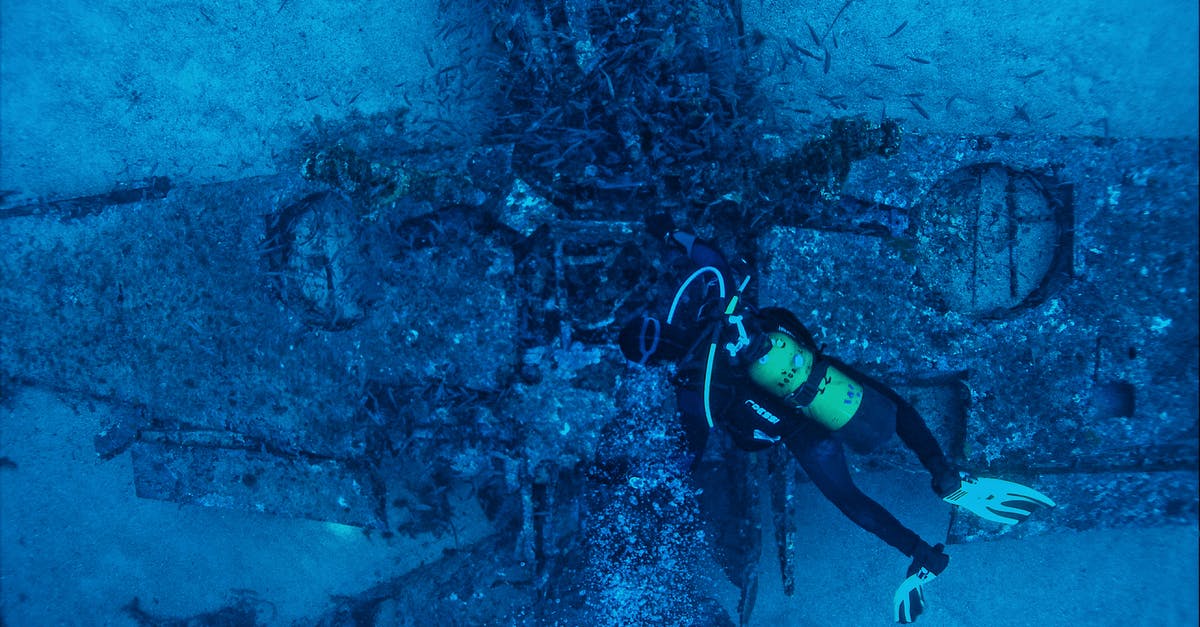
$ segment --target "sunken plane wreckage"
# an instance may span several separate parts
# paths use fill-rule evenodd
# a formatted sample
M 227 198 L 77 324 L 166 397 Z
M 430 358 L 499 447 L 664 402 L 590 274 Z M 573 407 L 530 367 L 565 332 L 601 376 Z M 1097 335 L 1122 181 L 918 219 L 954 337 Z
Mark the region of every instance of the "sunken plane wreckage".
M 846 359 L 901 385 L 963 467 L 1022 478 L 1056 494 L 1061 507 L 1009 533 L 1036 534 L 1048 528 L 1197 521 L 1196 476 L 1196 147 L 1169 141 L 990 136 L 901 135 L 899 120 L 846 117 L 814 122 L 788 115 L 769 97 L 767 49 L 790 49 L 744 28 L 736 3 L 543 1 L 451 3 L 441 33 L 464 53 L 425 87 L 431 97 L 380 116 L 314 125 L 281 161 L 282 175 L 174 188 L 164 178 L 108 195 L 0 209 L 5 274 L 36 272 L 43 281 L 2 287 L 20 307 L 2 318 L 4 375 L 117 406 L 120 419 L 95 437 L 99 456 L 131 455 L 139 497 L 354 524 L 397 542 L 417 533 L 456 534 L 462 518 L 476 514 L 487 523 L 441 560 L 331 604 L 322 625 L 399 616 L 418 623 L 510 620 L 747 623 L 754 605 L 765 526 L 789 595 L 797 554 L 795 487 L 806 478 L 780 450 L 754 457 L 717 442 L 696 477 L 685 477 L 670 463 L 676 443 L 667 373 L 627 367 L 613 346 L 614 322 L 669 299 L 682 270 L 640 233 L 646 211 L 668 211 L 741 256 L 760 300 L 815 314 L 812 327 Z M 708 575 L 684 565 L 708 563 L 741 590 L 735 617 L 714 598 Z M 987 540 L 1002 532 L 986 523 L 948 514 L 949 542 Z M 915 466 L 899 447 L 861 460 L 865 469 Z M 1190 251 L 1165 248 L 1177 228 L 1190 228 Z M 1143 215 L 1169 209 L 1186 220 L 1146 221 Z M 772 521 L 760 520 L 759 494 L 769 495 Z M 449 603 L 443 590 L 489 603 Z M 891 311 L 886 328 L 863 314 Z

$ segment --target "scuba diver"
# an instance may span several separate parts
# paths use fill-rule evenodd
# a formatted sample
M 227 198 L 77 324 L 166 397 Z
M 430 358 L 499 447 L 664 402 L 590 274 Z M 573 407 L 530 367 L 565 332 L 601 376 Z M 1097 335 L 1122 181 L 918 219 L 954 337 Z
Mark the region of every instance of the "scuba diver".
M 646 228 L 655 239 L 679 246 L 699 268 L 682 284 L 665 318 L 642 313 L 623 327 L 617 340 L 626 359 L 644 365 L 676 362 L 672 380 L 677 390 L 677 406 L 692 467 L 696 467 L 713 426 L 719 423 L 742 450 L 758 451 L 783 442 L 822 494 L 857 525 L 913 559 L 892 601 L 895 621 L 912 623 L 924 608 L 923 587 L 944 571 L 950 562 L 942 544 L 929 544 L 854 485 L 845 456 L 844 445 L 860 453 L 870 452 L 897 434 L 931 475 L 933 491 L 944 500 L 993 521 L 1015 525 L 1039 507 L 1054 507 L 1053 501 L 1036 490 L 998 479 L 976 478 L 959 470 L 946 456 L 916 409 L 889 387 L 821 351 L 811 334 L 789 310 L 776 307 L 757 308 L 740 301 L 748 279 L 736 286 L 731 268 L 720 252 L 691 233 L 678 230 L 668 214 L 649 215 Z

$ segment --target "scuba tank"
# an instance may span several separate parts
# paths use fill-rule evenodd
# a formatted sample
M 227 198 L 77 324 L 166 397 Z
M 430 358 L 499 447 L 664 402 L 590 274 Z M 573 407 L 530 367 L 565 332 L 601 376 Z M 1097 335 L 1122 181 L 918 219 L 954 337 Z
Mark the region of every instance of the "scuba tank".
M 779 331 L 767 333 L 771 345 L 767 353 L 748 366 L 748 377 L 760 387 L 796 408 L 804 415 L 834 432 L 852 419 L 861 405 L 863 390 L 861 385 L 836 367 L 817 359 L 816 352 L 805 346 L 789 334 Z
M 745 369 L 751 381 L 769 393 L 780 398 L 806 416 L 834 432 L 854 418 L 862 402 L 863 387 L 840 370 L 817 357 L 817 352 L 782 330 L 765 333 L 757 332 L 752 314 L 739 313 L 740 297 L 749 281 L 747 276 L 737 288 L 737 292 L 726 300 L 727 290 L 723 276 L 715 266 L 705 266 L 692 273 L 677 291 L 667 318 L 667 324 L 673 324 L 678 314 L 680 302 L 689 286 L 702 277 L 712 274 L 718 290 L 718 302 L 724 304 L 724 309 L 714 318 L 709 318 L 710 330 L 701 338 L 708 341 L 704 371 L 703 404 L 709 427 L 713 426 L 710 398 L 713 369 L 720 345 L 722 357 L 726 357 L 735 365 Z M 729 339 L 722 343 L 723 336 Z

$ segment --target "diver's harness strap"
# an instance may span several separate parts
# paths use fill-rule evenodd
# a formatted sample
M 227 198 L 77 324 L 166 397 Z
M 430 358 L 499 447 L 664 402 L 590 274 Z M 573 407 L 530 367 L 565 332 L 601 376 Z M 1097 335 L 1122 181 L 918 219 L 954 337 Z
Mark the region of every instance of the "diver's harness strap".
M 828 383 L 826 376 L 830 363 L 822 359 L 818 359 L 814 364 L 812 370 L 803 384 L 783 399 L 796 408 L 805 408 L 811 405 L 822 390 L 824 385 Z

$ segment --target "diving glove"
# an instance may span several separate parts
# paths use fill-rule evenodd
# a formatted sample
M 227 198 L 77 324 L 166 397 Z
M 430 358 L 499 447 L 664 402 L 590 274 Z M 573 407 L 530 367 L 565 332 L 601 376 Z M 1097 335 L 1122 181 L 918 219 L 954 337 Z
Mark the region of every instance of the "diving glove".
M 934 464 L 931 474 L 932 480 L 930 485 L 939 498 L 943 498 L 957 491 L 962 486 L 961 473 L 953 466 L 944 462 Z
M 1032 512 L 1042 507 L 1056 507 L 1055 502 L 1043 493 L 1023 485 L 999 479 L 989 478 L 976 478 L 964 472 L 960 474 L 962 483 L 959 489 L 943 497 L 944 501 L 963 508 L 987 520 L 1005 524 L 1017 524 L 1029 517 Z
M 896 591 L 894 597 L 894 619 L 900 623 L 912 623 L 923 612 L 925 605 L 923 586 L 936 578 L 948 566 L 949 558 L 944 552 L 944 545 L 940 544 L 932 547 L 922 541 L 913 554 L 913 561 L 907 571 L 907 577 Z

